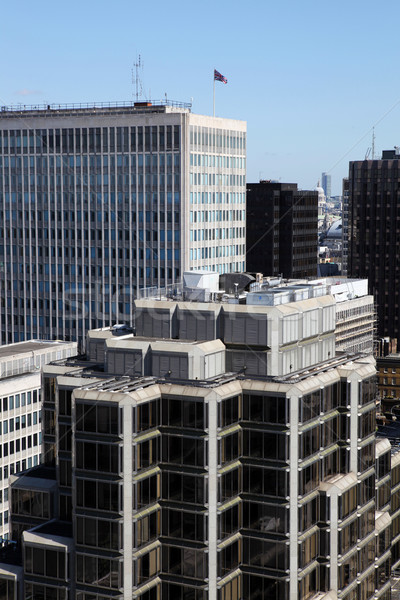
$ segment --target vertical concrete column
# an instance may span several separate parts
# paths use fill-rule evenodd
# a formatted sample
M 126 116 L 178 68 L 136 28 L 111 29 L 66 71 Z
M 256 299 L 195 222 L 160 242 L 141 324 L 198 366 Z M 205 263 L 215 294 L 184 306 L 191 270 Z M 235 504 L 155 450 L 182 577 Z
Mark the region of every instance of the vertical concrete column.
M 290 533 L 289 551 L 290 567 L 290 577 L 289 600 L 298 600 L 298 497 L 299 491 L 298 487 L 299 471 L 298 467 L 299 455 L 298 449 L 299 445 L 299 421 L 300 417 L 299 410 L 299 397 L 302 394 L 294 387 L 288 392 L 290 423 L 290 443 L 289 484 L 290 488 L 289 492 L 290 512 L 290 525 L 289 529 Z
M 123 429 L 123 512 L 124 516 L 123 531 L 123 555 L 124 559 L 123 570 L 124 591 L 123 600 L 132 600 L 132 584 L 133 580 L 132 573 L 133 565 L 132 561 L 133 547 L 132 515 L 133 513 L 133 493 L 132 484 L 133 456 L 132 452 L 133 446 L 132 440 L 133 434 L 133 408 L 135 401 L 130 397 L 122 408 L 123 421 L 122 425 Z
M 350 384 L 350 398 L 348 403 L 350 404 L 350 462 L 349 469 L 357 475 L 358 469 L 358 405 L 360 401 L 359 396 L 359 388 L 361 381 L 357 373 L 353 373 L 351 377 L 348 380 Z
M 327 493 L 327 502 L 330 508 L 330 585 L 331 589 L 337 592 L 338 588 L 338 555 L 339 551 L 338 542 L 338 504 L 339 498 L 337 493 L 329 495 Z
M 208 527 L 208 536 L 209 548 L 208 567 L 209 589 L 208 596 L 209 600 L 217 600 L 217 511 L 218 489 L 218 478 L 217 476 L 218 462 L 217 432 L 218 428 L 218 396 L 212 392 L 206 397 L 206 409 L 208 409 L 208 425 L 209 431 L 208 454 L 208 465 L 209 469 L 208 476 L 208 506 L 209 510 Z

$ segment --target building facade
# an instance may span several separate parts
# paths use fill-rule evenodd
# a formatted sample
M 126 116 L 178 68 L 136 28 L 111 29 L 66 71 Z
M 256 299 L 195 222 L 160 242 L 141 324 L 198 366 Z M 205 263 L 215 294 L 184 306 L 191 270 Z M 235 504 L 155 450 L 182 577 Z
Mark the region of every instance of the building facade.
M 3 541 L 9 538 L 9 477 L 38 465 L 41 463 L 42 435 L 41 415 L 42 411 L 41 388 L 41 370 L 43 366 L 51 361 L 76 355 L 77 348 L 76 343 L 49 342 L 33 340 L 4 346 L 0 349 L 0 432 L 1 436 L 0 453 L 0 537 Z
M 338 276 L 326 279 L 329 293 L 334 296 L 336 303 L 336 351 L 352 352 L 356 353 L 363 352 L 370 354 L 374 354 L 374 346 L 376 326 L 376 317 L 374 299 L 372 295 L 368 293 L 368 280 L 357 280 Z
M 390 599 L 390 512 L 382 491 L 377 505 L 376 484 L 382 489 L 388 477 L 384 467 L 377 473 L 380 457 L 386 455 L 387 443 L 375 444 L 376 385 L 374 359 L 366 354 L 334 356 L 335 309 L 332 295 L 271 306 L 249 304 L 153 302 L 139 302 L 137 325 L 149 334 L 117 336 L 105 329 L 88 332 L 87 357 L 53 363 L 44 369 L 44 464 L 12 480 L 12 533 L 22 554 L 19 562 L 3 552 L 0 568 L 0 585 L 7 585 L 13 600 L 45 598 L 88 600 L 133 598 L 144 600 L 283 600 Z M 29 525 L 29 507 L 45 501 L 50 510 L 49 521 Z M 256 353 L 256 361 L 238 355 L 246 350 Z
M 377 330 L 378 336 L 400 339 L 400 311 L 399 296 L 400 260 L 396 249 L 400 241 L 400 214 L 398 206 L 399 190 L 398 184 L 400 163 L 400 158 L 396 151 L 383 152 L 383 160 L 368 160 L 351 162 L 349 167 L 348 250 L 348 276 L 368 278 L 370 291 L 374 296 L 377 309 L 378 323 Z
M 118 322 L 132 323 L 133 300 L 141 288 L 164 287 L 179 282 L 183 270 L 202 268 L 223 273 L 245 270 L 245 200 L 246 126 L 244 122 L 192 114 L 188 105 L 121 104 L 117 105 L 31 107 L 24 110 L 3 107 L 0 116 L 0 206 L 1 344 L 34 338 L 84 340 L 86 330 Z
M 301 191 L 297 189 L 297 184 L 284 184 L 266 181 L 247 185 L 247 270 L 251 272 L 259 272 L 293 278 L 298 277 L 313 277 L 317 276 L 318 236 L 318 193 L 310 191 Z
M 391 413 L 393 408 L 397 406 L 400 415 L 400 353 L 391 353 L 386 356 L 376 357 L 377 367 L 378 387 L 381 404 L 381 409 L 383 413 Z

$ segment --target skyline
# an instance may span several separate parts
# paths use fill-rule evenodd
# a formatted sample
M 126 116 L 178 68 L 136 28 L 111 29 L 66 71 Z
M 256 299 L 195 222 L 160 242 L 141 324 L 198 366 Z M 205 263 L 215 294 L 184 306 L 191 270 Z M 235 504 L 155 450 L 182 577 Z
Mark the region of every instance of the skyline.
M 160 99 L 167 93 L 169 99 L 193 103 L 192 112 L 211 116 L 213 108 L 213 68 L 229 79 L 227 85 L 216 83 L 216 116 L 247 120 L 248 132 L 247 182 L 255 182 L 262 178 L 297 183 L 301 189 L 315 189 L 323 171 L 332 175 L 332 194 L 340 195 L 342 178 L 347 176 L 349 160 L 362 160 L 372 144 L 372 128 L 375 124 L 375 156 L 400 142 L 393 132 L 400 113 L 400 84 L 393 66 L 398 51 L 396 44 L 398 4 L 391 0 L 385 4 L 385 11 L 377 12 L 375 3 L 357 1 L 322 6 L 314 0 L 298 4 L 293 0 L 276 5 L 253 2 L 243 11 L 243 4 L 223 0 L 216 5 L 207 0 L 202 5 L 201 11 L 189 6 L 183 10 L 173 10 L 158 0 L 150 5 L 135 5 L 127 0 L 118 1 L 111 12 L 104 1 L 96 2 L 96 8 L 71 0 L 67 10 L 44 0 L 37 5 L 27 5 L 17 12 L 16 5 L 6 5 L 0 30 L 3 59 L 0 105 L 117 101 L 134 100 L 135 90 L 132 80 L 132 69 L 140 53 L 143 64 L 143 98 Z

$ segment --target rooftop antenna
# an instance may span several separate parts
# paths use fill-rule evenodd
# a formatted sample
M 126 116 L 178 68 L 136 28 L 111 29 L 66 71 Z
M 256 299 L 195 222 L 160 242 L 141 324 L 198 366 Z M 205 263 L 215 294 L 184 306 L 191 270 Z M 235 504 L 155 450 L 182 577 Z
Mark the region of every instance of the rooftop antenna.
M 143 64 L 141 60 L 141 56 L 140 53 L 136 61 L 133 65 L 134 69 L 132 69 L 132 82 L 135 86 L 135 100 L 137 103 L 142 96 L 143 90 L 141 77 L 141 73 L 143 68 Z
M 375 158 L 375 130 L 373 126 L 372 139 L 372 148 L 371 157 L 373 161 Z

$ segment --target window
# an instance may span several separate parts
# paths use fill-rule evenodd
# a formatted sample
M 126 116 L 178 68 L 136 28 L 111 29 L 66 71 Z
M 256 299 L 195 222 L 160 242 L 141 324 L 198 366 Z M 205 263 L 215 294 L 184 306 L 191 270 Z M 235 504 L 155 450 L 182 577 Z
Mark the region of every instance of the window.
M 120 531 L 120 527 L 117 521 L 113 521 L 84 517 L 77 517 L 77 543 L 85 545 L 116 550 L 119 550 L 121 546 Z
M 196 466 L 200 467 L 205 465 L 205 455 L 207 442 L 201 437 L 187 437 L 174 434 L 172 435 L 166 434 L 162 436 L 162 450 L 163 462 L 175 464 L 184 464 L 190 466 Z
M 203 505 L 206 497 L 206 487 L 207 483 L 204 476 L 170 472 L 166 472 L 163 474 L 162 485 L 162 497 L 167 500 L 169 499 L 180 502 Z
M 119 446 L 117 445 L 90 443 L 92 442 L 84 442 L 76 441 L 76 468 L 95 471 L 100 471 L 108 473 L 119 473 Z M 71 437 L 71 429 L 69 426 L 69 441 Z M 70 440 L 69 442 L 69 450 L 70 448 Z
M 202 579 L 206 576 L 207 568 L 207 556 L 204 551 L 165 545 L 162 550 L 163 552 L 163 565 L 165 564 L 169 573 L 176 575 L 180 575 L 192 578 Z M 177 596 L 168 596 L 172 598 Z
M 65 552 L 53 550 L 49 550 L 35 547 L 25 546 L 25 567 L 27 572 L 36 575 L 43 575 L 48 578 L 65 579 L 66 575 L 65 562 L 66 564 L 66 556 Z
M 206 520 L 204 514 L 188 511 L 183 511 L 180 509 L 174 509 L 170 508 L 165 510 L 165 514 L 163 511 L 163 535 L 174 538 L 198 541 L 205 539 L 205 528 Z
M 78 431 L 82 431 L 89 432 L 113 435 L 118 435 L 119 431 L 118 406 L 112 405 L 101 405 L 77 403 L 76 408 L 76 427 Z
M 77 506 L 79 506 L 114 512 L 119 512 L 121 508 L 120 503 L 120 498 L 121 492 L 119 483 L 115 483 L 87 480 L 76 479 Z
M 276 423 L 285 424 L 289 421 L 288 402 L 285 396 L 267 396 L 244 394 L 243 399 L 243 420 L 270 423 Z
M 118 589 L 122 584 L 121 578 L 122 578 L 121 567 L 122 563 L 117 560 L 83 555 L 77 553 L 76 558 L 77 571 L 76 576 L 78 582 L 97 585 L 100 580 L 102 587 L 105 587 Z
M 204 404 L 202 400 L 183 398 L 163 397 L 162 412 L 162 423 L 167 426 L 200 429 L 206 428 Z

